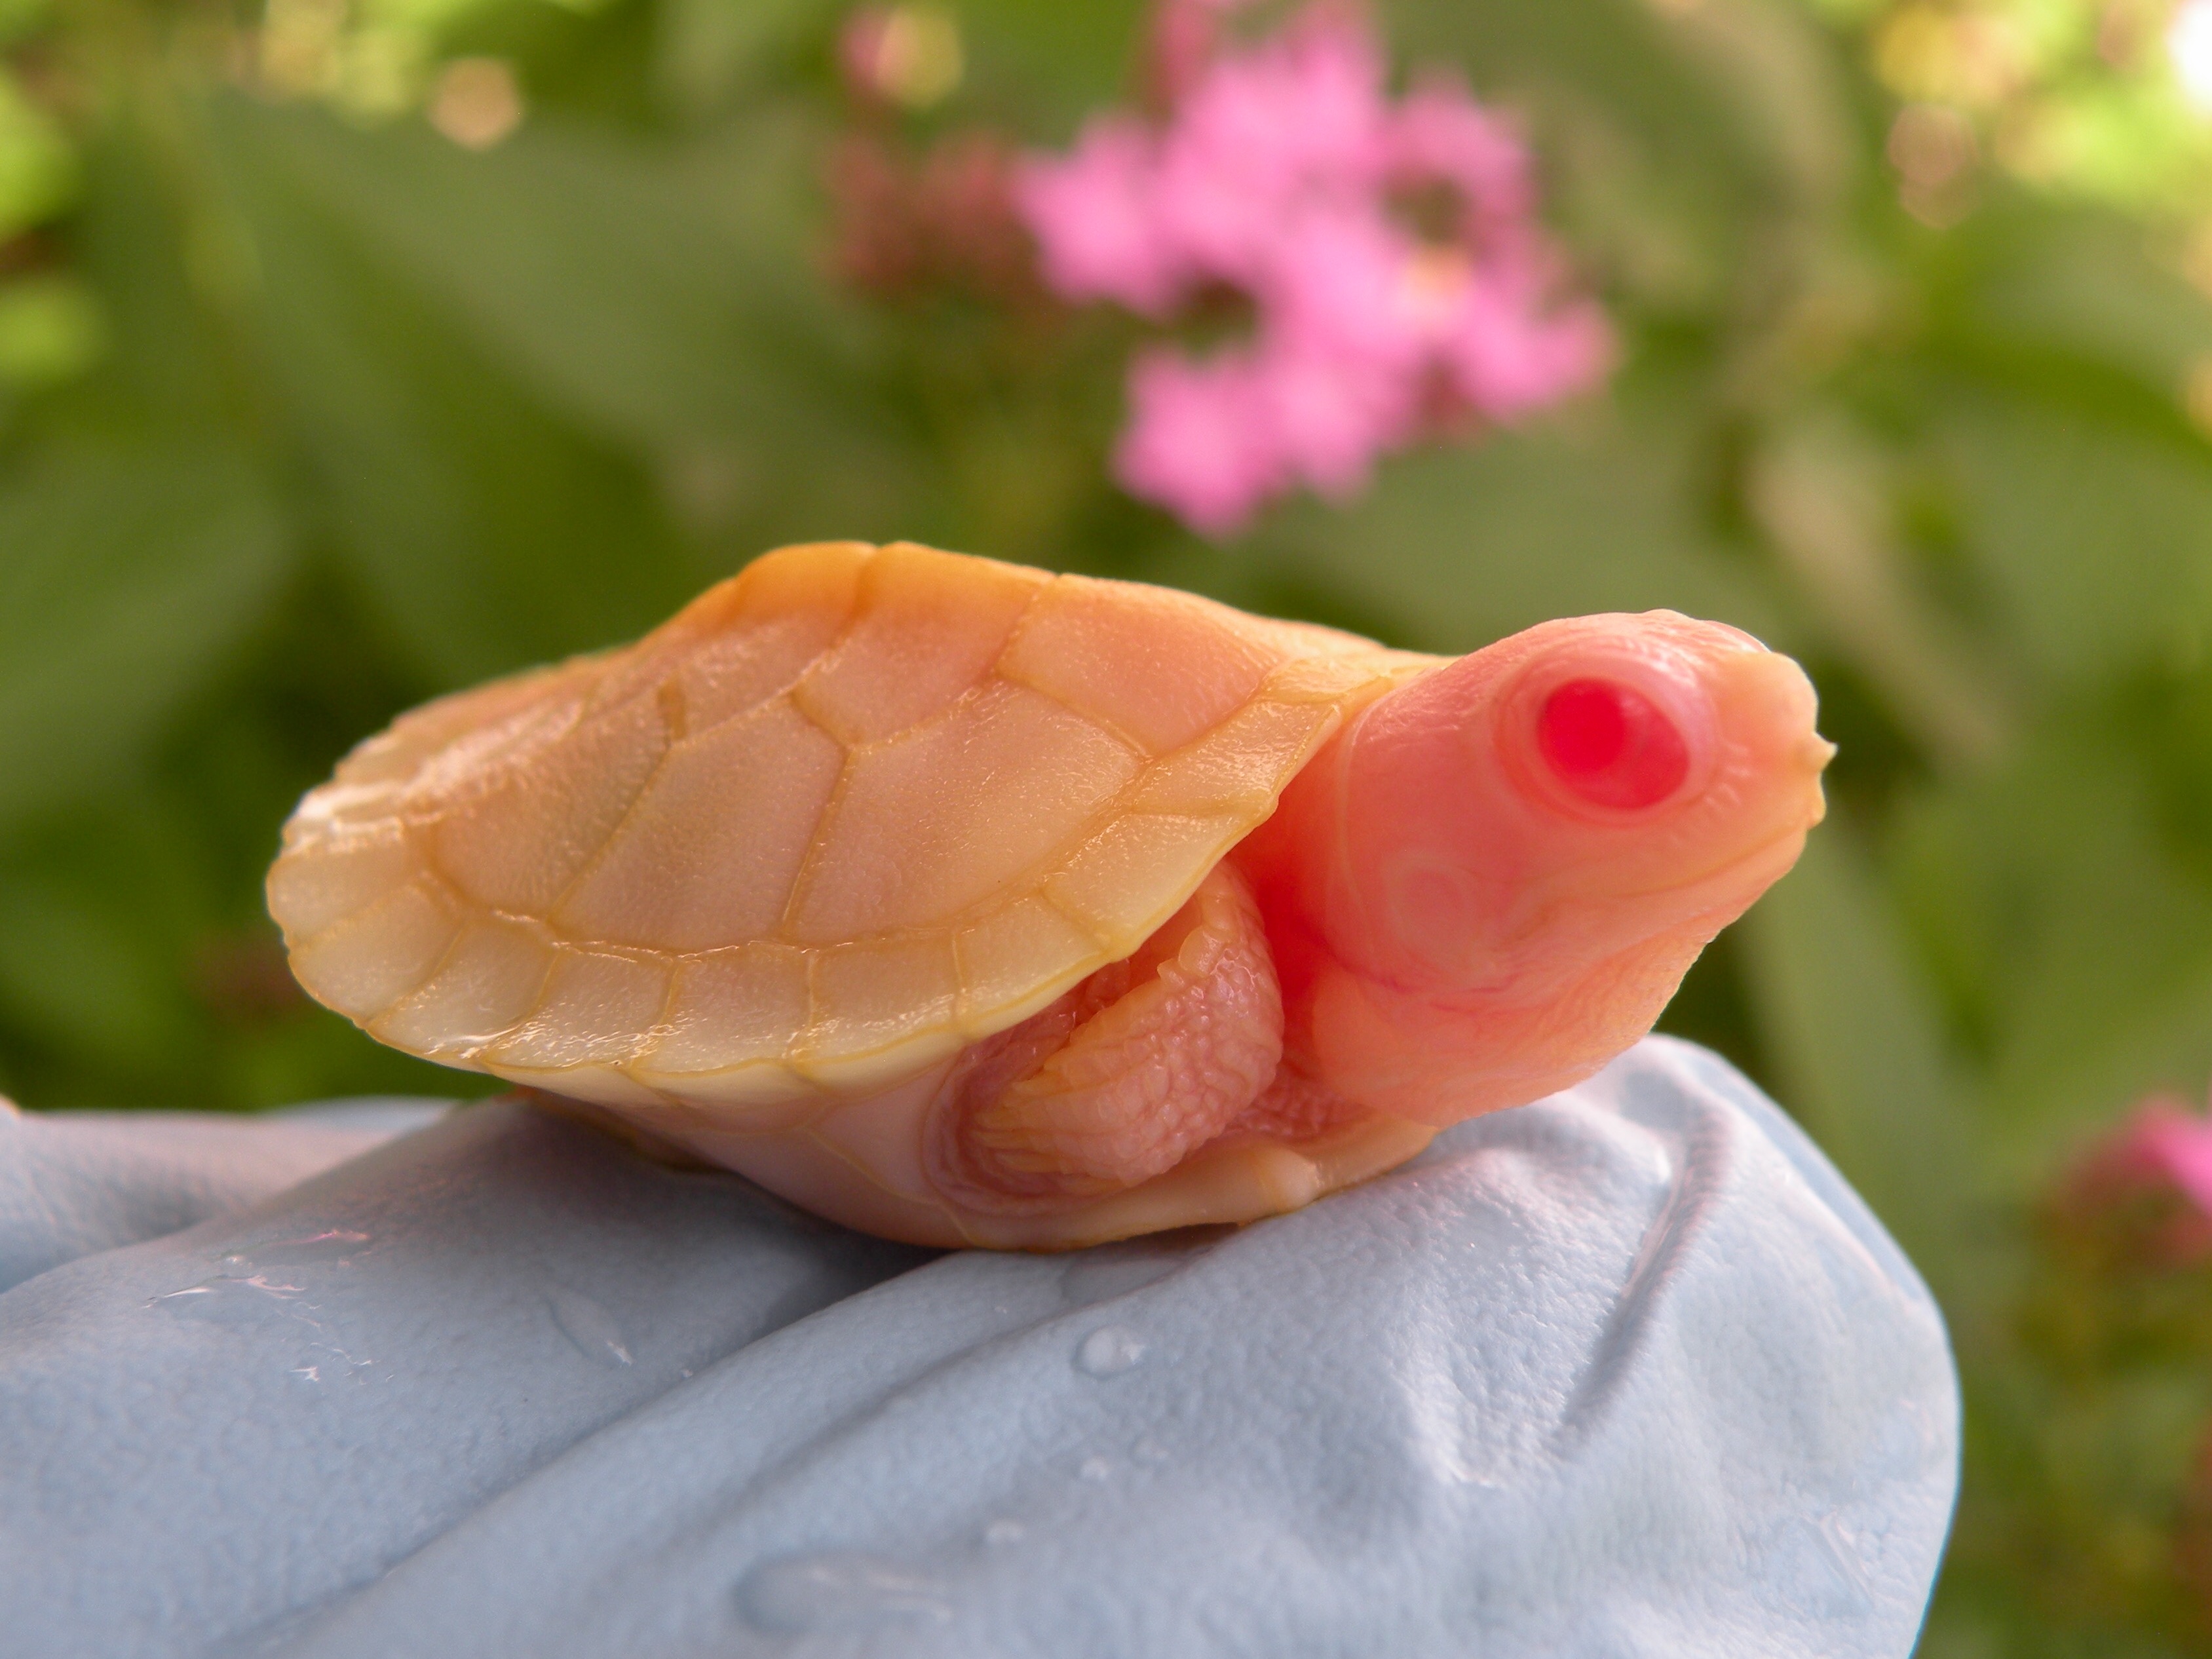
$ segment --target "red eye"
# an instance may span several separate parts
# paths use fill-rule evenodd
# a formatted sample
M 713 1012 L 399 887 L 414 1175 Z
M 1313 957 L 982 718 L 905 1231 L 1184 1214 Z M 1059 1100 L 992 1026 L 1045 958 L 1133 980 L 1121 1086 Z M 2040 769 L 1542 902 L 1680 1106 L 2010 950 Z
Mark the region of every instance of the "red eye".
M 1633 689 L 1613 681 L 1592 678 L 1571 681 L 1559 687 L 1547 696 L 1535 722 L 1539 750 L 1559 780 L 1576 794 L 1595 805 L 1618 809 L 1634 809 L 1654 805 L 1676 792 L 1689 771 L 1688 749 L 1682 734 L 1654 702 Z

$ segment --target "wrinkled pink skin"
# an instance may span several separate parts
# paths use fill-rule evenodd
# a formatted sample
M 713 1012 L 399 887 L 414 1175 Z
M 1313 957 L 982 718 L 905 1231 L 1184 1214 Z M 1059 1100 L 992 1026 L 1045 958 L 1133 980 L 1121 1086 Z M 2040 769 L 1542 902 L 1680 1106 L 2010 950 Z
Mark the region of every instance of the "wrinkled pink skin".
M 1294 779 L 1276 811 L 1134 957 L 1102 970 L 1038 1015 L 883 1093 L 843 1104 L 804 1137 L 698 1131 L 684 1144 L 834 1219 L 915 1242 L 1059 1249 L 1168 1226 L 1272 1213 L 1403 1161 L 1439 1127 L 1539 1098 L 1586 1077 L 1647 1032 L 1701 948 L 1791 866 L 1823 806 L 1819 775 L 1832 750 L 1814 731 L 1814 693 L 1797 665 L 1734 629 L 1657 612 L 1548 623 L 1406 682 L 1353 716 Z M 1646 741 L 1615 754 L 1630 727 Z
M 1831 751 L 1813 731 L 1814 693 L 1796 665 L 1732 629 L 1661 613 L 1552 623 L 1419 678 L 1363 710 L 1300 774 L 1268 822 L 1134 959 L 1105 970 L 1042 1015 L 975 1049 L 935 1087 L 933 1182 L 969 1210 L 1031 1214 L 1143 1182 L 1231 1132 L 1292 1140 L 1376 1115 L 1436 1127 L 1541 1097 L 1586 1076 L 1648 1030 L 1698 951 L 1790 866 L 1822 806 L 1818 776 Z
M 1447 665 L 1370 707 L 1295 780 L 1278 813 L 1234 855 L 1258 889 L 1285 994 L 1287 1054 L 1340 1094 L 1369 1109 L 1438 1127 L 1550 1093 L 1586 1076 L 1646 1033 L 1700 949 L 1791 866 L 1823 807 L 1818 775 L 1833 750 L 1814 732 L 1814 696 L 1800 669 L 1731 629 L 1656 612 L 1549 623 Z M 1680 785 L 1647 805 L 1607 805 L 1548 762 L 1537 738 L 1545 700 L 1561 685 L 1590 680 L 1627 687 L 1663 714 L 1686 750 Z

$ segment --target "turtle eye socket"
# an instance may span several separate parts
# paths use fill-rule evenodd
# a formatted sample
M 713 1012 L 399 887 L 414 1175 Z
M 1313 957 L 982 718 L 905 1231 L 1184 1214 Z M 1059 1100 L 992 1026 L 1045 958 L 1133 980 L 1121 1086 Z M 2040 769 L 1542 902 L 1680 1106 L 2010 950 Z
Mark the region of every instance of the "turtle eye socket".
M 1561 684 L 1546 697 L 1535 720 L 1538 751 L 1558 781 L 1575 795 L 1593 805 L 1622 811 L 1645 808 L 1664 801 L 1682 786 L 1690 768 L 1689 747 L 1682 732 L 1653 701 L 1630 686 L 1611 679 L 1584 678 Z

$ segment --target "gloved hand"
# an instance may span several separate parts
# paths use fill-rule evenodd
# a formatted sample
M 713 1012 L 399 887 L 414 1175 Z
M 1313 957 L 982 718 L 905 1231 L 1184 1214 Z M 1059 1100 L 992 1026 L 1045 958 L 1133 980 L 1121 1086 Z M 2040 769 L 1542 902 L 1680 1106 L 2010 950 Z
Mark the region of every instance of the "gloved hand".
M 854 1235 L 796 1212 L 733 1177 L 662 1169 L 594 1133 L 511 1100 L 474 1106 L 341 1163 L 373 1130 L 296 1118 L 189 1134 L 155 1118 L 22 1120 L 0 1144 L 0 1264 L 36 1273 L 0 1298 L 0 1651 L 43 1656 L 586 1656 L 760 1655 L 1160 1659 L 1192 1656 L 1898 1656 L 1910 1650 L 1954 1494 L 1959 1405 L 1941 1319 L 1911 1269 L 1817 1151 L 1735 1072 L 1689 1045 L 1653 1038 L 1580 1088 L 1449 1130 L 1414 1164 L 1240 1232 L 1170 1235 L 1061 1256 L 927 1253 Z M 245 1206 L 162 1233 L 227 1197 Z

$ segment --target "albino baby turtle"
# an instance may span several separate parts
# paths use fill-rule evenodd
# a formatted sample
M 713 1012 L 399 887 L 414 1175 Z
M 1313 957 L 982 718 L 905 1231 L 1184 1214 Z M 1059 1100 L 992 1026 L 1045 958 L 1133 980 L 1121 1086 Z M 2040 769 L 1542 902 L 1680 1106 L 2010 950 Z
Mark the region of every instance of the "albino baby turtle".
M 307 990 L 398 1048 L 509 1079 L 744 1175 L 825 1217 L 922 1244 L 1054 1248 L 1281 1212 L 1401 1163 L 1462 1117 L 1535 1099 L 1586 1076 L 1646 1032 L 1700 948 L 1790 866 L 1823 809 L 1813 690 L 1797 665 L 1736 630 L 1663 612 L 1551 622 L 1458 660 L 1416 655 L 1151 586 L 1048 574 L 915 546 L 825 543 L 766 555 L 635 644 L 434 702 L 358 747 L 291 817 L 267 892 Z

